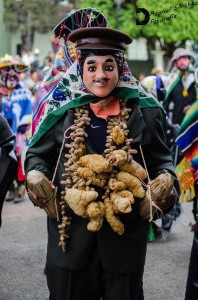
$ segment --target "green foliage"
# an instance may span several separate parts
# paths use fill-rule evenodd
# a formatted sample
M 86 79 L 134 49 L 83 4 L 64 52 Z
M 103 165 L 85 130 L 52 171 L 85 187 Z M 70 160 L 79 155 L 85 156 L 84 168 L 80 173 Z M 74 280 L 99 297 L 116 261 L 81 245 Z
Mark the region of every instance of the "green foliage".
M 112 28 L 116 28 L 116 26 L 117 22 L 115 17 L 116 15 L 116 5 L 114 0 L 82 0 L 84 1 L 79 1 L 79 8 L 83 8 L 90 7 L 94 8 L 100 11 L 104 14 L 108 21 L 109 26 Z
M 157 39 L 161 38 L 168 43 L 174 43 L 178 41 L 184 41 L 188 39 L 198 41 L 198 28 L 197 24 L 198 16 L 198 5 L 192 5 L 192 3 L 196 3 L 196 1 L 179 0 L 173 0 L 169 1 L 165 0 L 139 0 L 135 1 L 131 0 L 125 1 L 121 4 L 120 15 L 120 25 L 119 29 L 135 38 L 142 37 Z M 116 5 L 114 0 L 108 0 L 104 1 L 100 0 L 85 0 L 83 1 L 79 1 L 79 7 L 86 7 L 90 6 L 100 10 L 104 13 L 108 20 L 110 27 L 116 28 Z M 148 24 L 144 25 L 136 25 L 136 7 L 147 9 L 150 14 L 150 20 Z M 140 13 L 137 17 L 140 21 L 144 19 L 144 15 Z
M 193 6 L 192 3 L 196 1 L 189 1 L 185 0 L 181 1 L 175 0 L 171 0 L 170 2 L 166 0 L 160 0 L 160 6 L 159 4 L 159 0 L 137 0 L 137 6 L 148 10 L 150 14 L 150 22 L 146 25 L 139 25 L 140 29 L 138 35 L 148 37 L 162 38 L 168 43 L 174 43 L 178 41 L 184 41 L 188 39 L 193 40 L 198 40 L 198 28 L 196 23 L 198 18 L 198 5 Z
M 31 12 L 31 22 L 32 30 L 36 30 L 39 32 L 49 32 L 53 27 L 56 23 L 58 11 L 57 1 L 55 0 L 4 0 L 4 19 L 5 23 L 9 24 L 10 29 L 14 31 L 18 29 L 18 27 L 23 26 L 27 24 L 27 18 L 28 12 Z
M 78 2 L 78 5 L 77 9 L 81 8 L 92 7 L 97 9 L 105 15 L 111 28 L 117 28 L 119 25 L 119 29 L 128 34 L 134 38 L 144 37 L 147 39 L 148 45 L 154 46 L 154 42 L 157 38 L 166 51 L 168 45 L 173 49 L 175 43 L 179 44 L 188 40 L 198 41 L 198 28 L 197 24 L 198 16 L 198 5 L 192 5 L 192 3 L 196 3 L 196 1 L 180 0 L 173 0 L 169 1 L 165 0 L 126 0 L 122 2 L 119 12 L 116 8 L 116 4 L 115 0 L 74 0 L 70 2 L 76 6 Z M 28 11 L 31 11 L 31 19 L 32 31 L 36 30 L 40 32 L 45 32 L 49 31 L 57 24 L 58 10 L 57 0 L 4 0 L 5 11 L 4 15 L 4 19 L 11 29 L 16 30 L 18 27 L 27 30 L 27 19 Z M 136 7 L 146 9 L 150 14 L 150 19 L 147 25 L 136 25 Z M 144 15 L 142 14 L 138 14 L 138 20 L 144 20 Z

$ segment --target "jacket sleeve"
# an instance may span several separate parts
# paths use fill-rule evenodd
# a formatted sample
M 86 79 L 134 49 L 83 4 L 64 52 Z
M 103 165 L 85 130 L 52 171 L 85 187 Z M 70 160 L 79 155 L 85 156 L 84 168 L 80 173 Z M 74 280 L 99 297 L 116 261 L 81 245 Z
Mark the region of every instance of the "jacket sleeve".
M 179 191 L 180 193 L 179 183 L 174 171 L 174 167 L 172 157 L 169 149 L 166 143 L 165 124 L 165 118 L 162 113 L 161 109 L 155 109 L 153 113 L 147 112 L 143 112 L 144 118 L 146 124 L 146 128 L 144 129 L 143 138 L 143 143 L 142 145 L 143 153 L 147 167 L 150 179 L 154 179 L 161 173 L 165 170 L 169 172 L 174 178 L 174 185 L 176 190 L 179 195 Z
M 0 114 L 0 147 L 1 147 L 9 143 L 15 139 L 15 136 L 12 131 L 7 121 L 3 116 L 4 115 Z
M 61 140 L 63 137 L 62 124 L 63 123 L 59 121 L 57 124 L 44 134 L 36 144 L 32 146 L 27 150 L 25 162 L 24 166 L 26 175 L 29 171 L 34 169 L 43 172 L 51 181 L 51 179 L 53 175 L 56 164 L 57 159 L 59 150 L 61 145 Z

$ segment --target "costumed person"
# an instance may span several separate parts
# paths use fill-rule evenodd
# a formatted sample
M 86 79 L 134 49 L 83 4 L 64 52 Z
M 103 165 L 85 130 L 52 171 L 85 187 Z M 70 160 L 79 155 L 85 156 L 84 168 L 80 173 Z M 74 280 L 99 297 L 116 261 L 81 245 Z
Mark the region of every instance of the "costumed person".
M 173 56 L 171 60 L 171 65 L 172 69 L 170 73 L 170 78 L 168 86 L 166 88 L 166 95 L 164 100 L 163 105 L 167 113 L 172 124 L 176 124 L 180 125 L 186 113 L 190 106 L 196 99 L 195 81 L 194 70 L 192 67 L 192 63 L 195 59 L 193 54 L 189 51 L 183 48 L 179 48 L 174 51 Z
M 32 120 L 32 114 L 34 102 L 34 99 L 31 91 L 21 86 L 20 81 L 20 73 L 28 70 L 27 66 L 10 56 L 10 59 L 6 59 L 7 55 L 3 60 L 4 62 L 1 66 L 1 74 L 3 74 L 6 86 L 9 94 L 2 97 L 2 115 L 6 118 L 12 130 L 16 137 L 14 145 L 14 150 L 17 156 L 18 162 L 18 168 L 16 180 L 12 184 L 6 197 L 6 201 L 10 201 L 14 200 L 14 204 L 20 202 L 24 200 L 25 190 L 25 176 L 21 160 L 21 154 L 22 150 L 25 145 L 26 131 Z
M 2 213 L 3 204 L 7 192 L 10 186 L 16 175 L 17 171 L 17 159 L 14 153 L 13 148 L 14 147 L 13 142 L 15 140 L 15 136 L 11 130 L 11 129 L 7 121 L 2 115 L 0 112 L 0 171 L 1 169 L 0 176 L 0 228 L 2 224 L 1 211 Z
M 117 30 L 96 27 L 76 29 L 69 36 L 69 40 L 74 43 L 78 53 L 78 59 L 68 70 L 50 96 L 47 104 L 48 112 L 34 135 L 26 155 L 25 166 L 27 181 L 28 194 L 34 205 L 45 209 L 49 216 L 48 247 L 47 252 L 46 275 L 51 300 L 84 299 L 129 299 L 140 300 L 144 299 L 142 281 L 146 253 L 149 222 L 155 213 L 165 212 L 172 208 L 177 197 L 179 189 L 178 182 L 173 170 L 173 164 L 170 152 L 165 143 L 165 135 L 163 127 L 164 117 L 164 110 L 151 94 L 145 91 L 132 75 L 124 58 L 124 50 L 132 41 L 131 37 Z
M 180 127 L 176 141 L 177 145 L 181 150 L 184 156 L 184 158 L 177 167 L 176 171 L 179 180 L 181 192 L 180 200 L 182 203 L 194 199 L 193 204 L 193 208 L 192 212 L 196 223 L 193 225 L 194 237 L 191 252 L 187 281 L 186 285 L 185 300 L 193 300 L 198 299 L 198 100 L 196 100 L 190 108 L 187 113 Z M 196 90 L 198 86 L 198 67 L 195 71 Z

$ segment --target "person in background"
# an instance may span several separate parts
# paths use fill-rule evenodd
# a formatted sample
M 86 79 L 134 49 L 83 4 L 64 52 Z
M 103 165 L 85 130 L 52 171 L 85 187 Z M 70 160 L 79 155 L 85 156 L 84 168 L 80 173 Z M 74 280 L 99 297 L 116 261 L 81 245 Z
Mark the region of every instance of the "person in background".
M 165 146 L 165 136 L 163 126 L 164 117 L 162 108 L 157 101 L 136 82 L 131 73 L 124 58 L 124 51 L 127 45 L 132 42 L 132 38 L 122 32 L 108 28 L 92 28 L 88 27 L 75 30 L 69 35 L 69 40 L 76 45 L 78 58 L 68 70 L 50 96 L 47 104 L 48 114 L 40 125 L 32 140 L 26 155 L 25 166 L 27 180 L 28 194 L 34 205 L 47 209 L 47 198 L 38 195 L 35 188 L 34 179 L 33 173 L 38 172 L 42 178 L 47 177 L 52 190 L 57 186 L 57 211 L 61 210 L 59 222 L 54 218 L 49 217 L 48 228 L 48 244 L 46 270 L 47 282 L 51 300 L 88 299 L 96 300 L 103 299 L 125 299 L 144 300 L 142 282 L 146 251 L 149 221 L 140 215 L 141 198 L 146 194 L 142 184 L 147 186 L 147 173 L 144 167 L 148 170 L 149 178 L 155 180 L 158 176 L 170 178 L 170 183 L 164 183 L 168 188 L 168 193 L 163 198 L 159 193 L 152 203 L 160 210 L 165 212 L 172 208 L 178 196 L 179 189 L 177 179 L 174 174 L 172 160 L 169 149 Z M 139 169 L 144 173 L 142 181 L 139 172 L 135 173 L 137 177 L 130 177 L 129 173 L 120 171 L 124 163 L 132 167 L 132 159 L 136 160 Z M 129 191 L 130 185 L 122 181 L 123 177 L 128 176 L 138 182 L 141 193 L 133 197 L 133 193 Z M 115 204 L 120 196 L 125 203 L 125 196 L 132 200 L 128 204 L 126 212 Z M 80 200 L 87 202 L 81 208 Z M 114 127 L 116 131 L 114 136 L 112 131 Z M 146 204 L 151 202 L 145 198 Z M 153 211 L 148 211 L 151 216 Z
M 167 113 L 172 124 L 176 124 L 180 125 L 187 111 L 192 103 L 196 100 L 195 79 L 194 73 L 194 69 L 192 69 L 192 62 L 194 61 L 194 57 L 192 53 L 184 48 L 179 48 L 174 51 L 173 56 L 171 60 L 171 65 L 172 69 L 170 75 L 169 83 L 166 89 L 166 93 L 164 101 L 163 106 Z
M 15 135 L 13 133 L 7 121 L 2 115 L 0 112 L 0 171 L 1 169 L 0 176 L 0 228 L 2 224 L 2 220 L 1 216 L 4 200 L 10 186 L 16 175 L 17 171 L 17 159 L 15 155 L 13 150 L 14 146 Z
M 35 48 L 33 54 L 34 59 L 32 63 L 31 64 L 31 69 L 39 69 L 41 63 L 40 60 L 40 50 L 37 48 Z
M 3 63 L 1 67 L 1 73 L 4 74 L 5 85 L 8 91 L 7 95 L 2 96 L 2 114 L 8 122 L 12 130 L 16 137 L 14 145 L 14 150 L 16 154 L 18 161 L 18 166 L 17 177 L 11 186 L 7 195 L 6 196 L 6 201 L 10 201 L 14 200 L 14 203 L 18 203 L 24 200 L 25 190 L 25 177 L 21 160 L 21 152 L 25 145 L 26 134 L 26 130 L 31 121 L 34 102 L 33 94 L 26 88 L 22 87 L 20 80 L 20 73 L 28 70 L 28 67 L 20 61 L 16 60 L 10 56 L 10 60 Z
M 27 67 L 31 67 L 31 66 L 34 62 L 34 55 L 32 51 L 24 51 L 22 54 L 21 60 L 23 64 L 29 66 Z
M 193 212 L 195 223 L 193 227 L 194 234 L 193 245 L 192 243 L 188 272 L 185 295 L 185 300 L 194 300 L 198 299 L 198 99 L 191 105 L 184 119 L 181 124 L 176 140 L 177 144 L 184 156 L 185 163 L 180 163 L 180 171 L 178 175 L 181 187 L 181 196 L 184 202 L 187 195 L 194 194 L 193 208 Z M 197 67 L 195 71 L 196 91 L 198 86 L 198 68 Z M 186 201 L 189 201 L 192 197 L 190 196 Z
M 154 75 L 159 76 L 164 74 L 164 70 L 163 69 L 158 67 L 154 67 L 153 69 L 152 67 L 151 74 L 152 75 Z
M 141 84 L 142 82 L 146 76 L 144 73 L 140 73 L 138 79 Z
M 29 71 L 24 73 L 23 76 L 20 77 L 21 81 L 21 85 L 25 88 L 26 88 L 31 91 L 34 97 L 36 97 L 36 95 L 38 88 L 40 84 L 40 70 L 36 69 L 30 69 Z

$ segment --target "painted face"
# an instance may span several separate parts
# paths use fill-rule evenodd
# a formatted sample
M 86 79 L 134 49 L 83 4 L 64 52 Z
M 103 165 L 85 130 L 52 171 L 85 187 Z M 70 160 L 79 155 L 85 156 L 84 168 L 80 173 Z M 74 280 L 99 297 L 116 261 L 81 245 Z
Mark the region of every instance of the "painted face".
M 16 79 L 12 79 L 8 78 L 6 82 L 6 85 L 8 89 L 12 89 L 15 88 L 16 84 L 17 86 L 18 81 Z
M 176 64 L 179 70 L 183 71 L 187 70 L 189 65 L 190 61 L 189 57 L 185 56 L 183 56 L 181 57 L 176 60 Z
M 107 55 L 103 56 L 91 56 L 86 58 L 84 63 L 83 72 L 83 81 L 86 87 L 90 92 L 98 97 L 103 98 L 109 95 L 113 90 L 117 84 L 118 80 L 119 80 L 117 64 L 113 56 L 111 55 Z
M 17 75 L 14 70 L 12 70 L 7 74 L 6 78 L 7 76 L 5 83 L 6 81 L 6 85 L 8 89 L 11 89 L 16 88 L 14 87 L 18 84 L 18 80 L 19 80 Z

